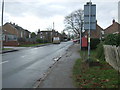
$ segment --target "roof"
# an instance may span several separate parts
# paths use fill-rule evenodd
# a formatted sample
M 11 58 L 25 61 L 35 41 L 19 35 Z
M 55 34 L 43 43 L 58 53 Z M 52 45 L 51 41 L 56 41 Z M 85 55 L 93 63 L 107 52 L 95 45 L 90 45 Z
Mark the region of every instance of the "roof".
M 96 25 L 96 30 L 91 30 L 91 38 L 99 38 L 101 34 L 100 30 L 101 31 L 103 31 L 103 27 L 102 29 L 97 23 Z M 89 30 L 85 30 L 84 36 L 85 35 L 87 35 L 88 31 Z
M 30 31 L 29 31 L 25 29 L 24 29 L 16 24 L 14 22 L 13 25 L 10 21 L 10 23 L 8 22 L 4 24 L 4 25 L 8 24 L 15 28 L 15 29 L 19 30 L 26 31 L 30 33 Z
M 120 25 L 118 22 L 116 22 L 114 23 L 105 29 L 103 30 L 105 30 L 111 27 L 115 24 L 117 24 L 119 27 Z
M 117 22 L 112 22 L 114 23 L 105 29 L 104 30 L 106 34 L 118 32 L 120 33 L 120 24 Z

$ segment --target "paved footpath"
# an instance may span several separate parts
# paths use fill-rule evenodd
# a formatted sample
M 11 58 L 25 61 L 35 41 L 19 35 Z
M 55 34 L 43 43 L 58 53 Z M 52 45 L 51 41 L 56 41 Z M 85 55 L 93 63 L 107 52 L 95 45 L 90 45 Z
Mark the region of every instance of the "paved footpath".
M 66 53 L 57 63 L 58 64 L 55 64 L 53 68 L 46 78 L 40 83 L 39 88 L 75 88 L 73 84 L 72 75 L 72 69 L 74 64 L 76 60 L 76 59 L 80 58 L 80 55 L 78 51 L 79 51 L 79 46 L 80 45 L 77 44 L 73 45 L 68 49 Z

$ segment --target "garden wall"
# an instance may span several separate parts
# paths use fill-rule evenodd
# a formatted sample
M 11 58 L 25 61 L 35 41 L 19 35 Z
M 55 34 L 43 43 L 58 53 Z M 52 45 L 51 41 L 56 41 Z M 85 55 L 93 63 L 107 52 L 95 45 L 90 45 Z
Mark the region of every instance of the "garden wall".
M 120 73 L 120 46 L 118 47 L 110 45 L 104 45 L 104 51 L 106 62 L 108 62 L 114 69 L 119 70 Z

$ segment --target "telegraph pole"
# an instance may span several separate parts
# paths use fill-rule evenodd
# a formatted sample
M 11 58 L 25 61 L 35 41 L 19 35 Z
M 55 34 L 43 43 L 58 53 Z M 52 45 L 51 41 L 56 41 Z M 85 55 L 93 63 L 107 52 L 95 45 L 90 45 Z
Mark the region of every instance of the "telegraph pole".
M 2 48 L 4 48 L 3 45 L 3 17 L 4 5 L 4 0 L 2 0 L 2 7 L 1 18 L 1 22 L 0 35 L 0 48 L 1 50 L 0 51 L 2 52 Z M 2 64 L 0 64 L 0 71 L 1 72 L 0 75 L 0 89 L 2 89 Z M 0 63 L 2 62 L 2 55 L 0 55 Z
M 53 24 L 53 31 L 54 29 L 55 25 L 54 27 L 54 21 Z
M 3 18 L 4 6 L 4 0 L 2 0 L 2 10 L 1 23 L 1 36 L 2 36 L 1 40 L 2 48 L 4 48 L 3 43 Z

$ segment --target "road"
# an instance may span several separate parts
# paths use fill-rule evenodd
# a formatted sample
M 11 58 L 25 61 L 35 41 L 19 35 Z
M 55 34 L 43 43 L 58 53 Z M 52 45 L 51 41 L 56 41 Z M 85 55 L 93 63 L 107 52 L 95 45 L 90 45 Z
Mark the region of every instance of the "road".
M 72 44 L 72 42 L 62 42 L 61 44 L 51 45 L 40 47 L 34 48 L 30 48 L 14 52 L 7 53 L 3 54 L 2 67 L 2 78 L 3 78 L 2 82 L 3 88 L 32 88 L 37 80 L 43 76 L 43 75 L 53 63 L 54 62 L 54 58 L 60 57 L 60 56 L 64 55 L 69 46 L 73 45 Z

